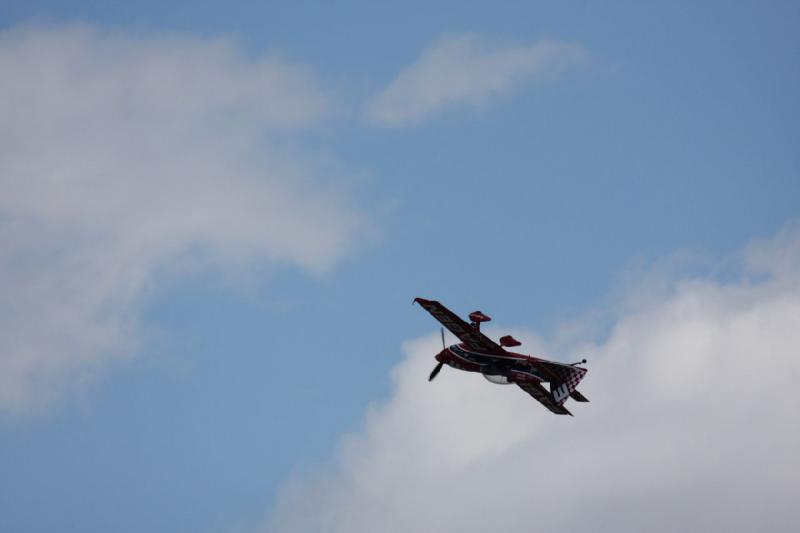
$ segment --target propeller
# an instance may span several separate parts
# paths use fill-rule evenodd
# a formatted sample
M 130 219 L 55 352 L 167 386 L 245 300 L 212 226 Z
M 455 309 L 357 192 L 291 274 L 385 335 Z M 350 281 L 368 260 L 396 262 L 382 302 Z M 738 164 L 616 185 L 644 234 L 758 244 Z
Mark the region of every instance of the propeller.
M 443 366 L 443 362 L 439 362 L 434 368 L 431 373 L 428 380 L 429 382 L 433 380 L 438 374 L 441 370 Z M 443 350 L 446 348 L 445 339 L 444 328 L 441 328 L 441 338 L 442 342 Z
M 439 362 L 434 368 L 430 375 L 428 380 L 429 382 L 433 380 L 438 374 L 441 370 L 443 366 L 443 362 Z

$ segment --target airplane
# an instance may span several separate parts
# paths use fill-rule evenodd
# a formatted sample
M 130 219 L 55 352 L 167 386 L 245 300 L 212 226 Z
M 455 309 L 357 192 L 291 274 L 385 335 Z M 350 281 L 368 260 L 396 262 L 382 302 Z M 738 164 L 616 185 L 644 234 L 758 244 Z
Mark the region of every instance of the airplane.
M 578 402 L 588 402 L 587 398 L 576 389 L 588 370 L 576 365 L 585 364 L 586 360 L 571 364 L 565 364 L 512 352 L 505 349 L 520 346 L 520 342 L 509 335 L 501 337 L 498 345 L 480 331 L 480 324 L 492 319 L 479 311 L 469 313 L 470 324 L 437 301 L 415 297 L 413 303 L 418 303 L 444 326 L 441 331 L 443 349 L 434 357 L 438 362 L 429 376 L 429 382 L 434 379 L 445 364 L 457 369 L 472 372 L 479 372 L 489 381 L 496 384 L 516 384 L 554 414 L 573 416 L 563 405 L 569 397 Z M 446 328 L 463 342 L 449 346 L 445 345 L 444 328 Z M 542 384 L 549 383 L 549 392 Z

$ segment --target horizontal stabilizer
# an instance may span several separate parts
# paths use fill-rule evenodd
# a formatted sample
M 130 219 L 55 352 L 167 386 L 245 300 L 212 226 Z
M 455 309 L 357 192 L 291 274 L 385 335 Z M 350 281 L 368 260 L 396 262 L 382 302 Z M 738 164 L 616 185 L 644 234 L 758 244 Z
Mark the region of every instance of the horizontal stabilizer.
M 518 383 L 518 386 L 524 390 L 548 409 L 555 414 L 572 416 L 571 412 L 561 405 L 554 402 L 550 394 L 538 383 Z
M 589 402 L 589 401 L 583 394 L 576 390 L 573 390 L 570 394 L 571 398 L 578 402 Z
M 560 405 L 569 398 L 571 394 L 577 387 L 579 383 L 585 375 L 587 370 L 583 368 L 571 365 L 567 365 L 550 361 L 538 360 L 534 363 L 549 379 L 551 394 L 555 402 Z

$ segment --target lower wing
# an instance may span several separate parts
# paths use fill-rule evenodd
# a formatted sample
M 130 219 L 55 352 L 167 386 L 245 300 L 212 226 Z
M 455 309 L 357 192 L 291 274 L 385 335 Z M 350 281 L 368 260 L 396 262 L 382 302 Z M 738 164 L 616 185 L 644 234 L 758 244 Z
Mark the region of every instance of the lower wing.
M 432 300 L 428 300 L 421 298 L 415 298 L 414 302 L 418 303 L 438 321 L 469 347 L 472 350 L 483 353 L 490 354 L 505 354 L 503 348 L 471 326 L 439 302 Z

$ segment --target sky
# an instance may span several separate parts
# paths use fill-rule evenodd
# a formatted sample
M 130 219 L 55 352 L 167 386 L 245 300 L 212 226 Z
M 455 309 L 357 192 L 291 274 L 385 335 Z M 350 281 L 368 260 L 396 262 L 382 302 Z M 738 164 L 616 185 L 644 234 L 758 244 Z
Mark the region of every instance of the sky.
M 3 2 L 0 6 L 0 439 L 0 532 L 227 532 L 524 531 L 793 531 L 800 518 L 793 496 L 800 491 L 800 399 L 792 393 L 800 373 L 800 8 L 793 2 L 499 2 L 338 2 L 203 2 Z M 462 316 L 477 309 L 491 316 L 489 336 L 515 335 L 525 352 L 560 361 L 589 360 L 581 389 L 591 403 L 569 405 L 575 417 L 555 417 L 521 391 L 445 367 L 434 383 L 426 382 L 440 344 L 437 322 L 411 301 L 415 296 L 439 300 Z

